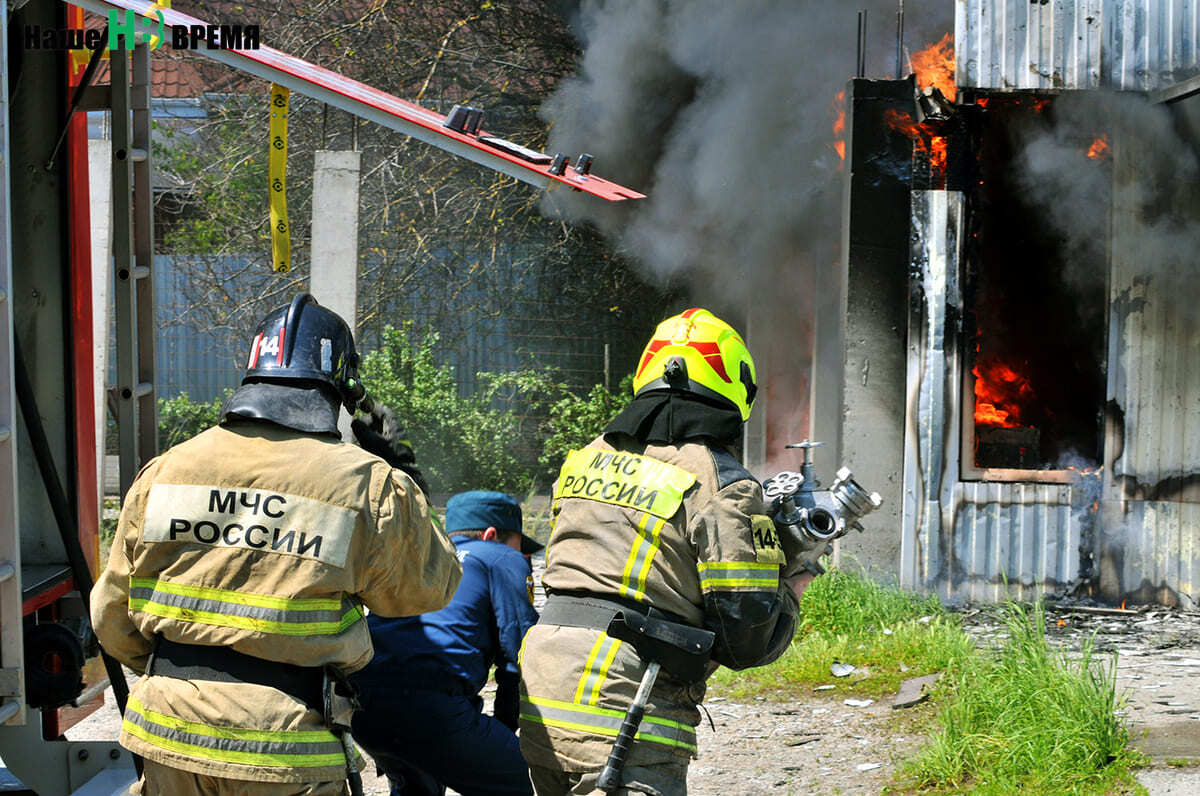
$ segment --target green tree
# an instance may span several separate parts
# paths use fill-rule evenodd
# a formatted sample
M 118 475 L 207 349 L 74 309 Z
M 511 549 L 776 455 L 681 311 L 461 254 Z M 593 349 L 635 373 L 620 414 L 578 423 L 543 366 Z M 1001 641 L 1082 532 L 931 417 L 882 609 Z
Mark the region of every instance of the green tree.
M 364 356 L 360 371 L 374 398 L 391 409 L 407 429 L 420 465 L 434 490 L 440 494 L 471 489 L 494 489 L 524 496 L 545 479 L 529 441 L 540 436 L 549 398 L 562 393 L 549 370 L 529 369 L 501 374 L 481 374 L 481 388 L 471 395 L 461 397 L 453 367 L 437 361 L 438 334 L 430 329 L 420 334 L 410 322 L 399 328 L 385 328 L 381 348 Z
M 221 406 L 230 393 L 226 391 L 225 397 L 214 399 L 208 402 L 194 402 L 185 391 L 173 399 L 158 399 L 158 447 L 161 452 L 192 437 L 217 423 Z
M 629 374 L 620 383 L 616 391 L 610 390 L 603 385 L 594 385 L 585 396 L 569 393 L 552 404 L 548 420 L 549 434 L 545 440 L 539 460 L 544 467 L 557 467 L 571 450 L 582 447 L 598 435 L 607 423 L 631 401 L 633 393 L 632 389 L 633 375 Z
M 474 489 L 494 489 L 522 496 L 549 486 L 567 453 L 590 442 L 632 398 L 632 374 L 624 378 L 616 392 L 596 384 L 583 394 L 574 393 L 555 370 L 533 366 L 501 373 L 478 373 L 479 390 L 462 396 L 455 368 L 438 360 L 439 334 L 429 329 L 420 332 L 411 321 L 398 328 L 386 327 L 381 348 L 364 356 L 360 371 L 374 398 L 391 409 L 406 428 L 421 467 L 438 494 Z M 225 397 L 206 402 L 192 400 L 186 393 L 159 401 L 159 446 L 162 451 L 216 424 Z

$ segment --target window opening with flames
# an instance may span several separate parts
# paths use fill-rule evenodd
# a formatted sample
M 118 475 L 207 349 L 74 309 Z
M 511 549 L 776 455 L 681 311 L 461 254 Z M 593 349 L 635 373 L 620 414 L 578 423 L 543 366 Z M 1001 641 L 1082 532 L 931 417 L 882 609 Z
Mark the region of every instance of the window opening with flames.
M 968 98 L 976 106 L 968 121 L 973 173 L 965 180 L 967 216 L 964 252 L 964 389 L 963 478 L 983 480 L 1061 480 L 1053 475 L 1070 470 L 1073 462 L 1101 459 L 1107 316 L 1108 239 L 1096 239 L 1083 246 L 1069 245 L 1045 210 L 1054 204 L 1036 193 L 1040 186 L 1023 181 L 1017 161 L 1030 134 L 1053 122 L 1053 96 L 1022 93 L 999 93 Z M 1107 168 L 1108 138 L 1100 131 L 1095 138 L 1078 144 L 1097 168 Z

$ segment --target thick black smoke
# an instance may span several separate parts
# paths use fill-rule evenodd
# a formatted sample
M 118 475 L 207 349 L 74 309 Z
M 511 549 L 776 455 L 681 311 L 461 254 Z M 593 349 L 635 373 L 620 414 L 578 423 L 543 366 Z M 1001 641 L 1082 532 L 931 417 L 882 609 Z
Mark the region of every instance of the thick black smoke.
M 763 290 L 791 297 L 811 286 L 814 268 L 832 266 L 841 232 L 841 162 L 832 145 L 835 98 L 855 71 L 858 8 L 868 8 L 869 53 L 876 77 L 895 73 L 895 3 L 873 2 L 860 5 L 772 0 L 592 0 L 579 6 L 574 23 L 585 48 L 578 76 L 563 83 L 542 109 L 552 126 L 550 151 L 595 154 L 596 172 L 649 193 L 649 199 L 616 207 L 552 195 L 557 210 L 598 224 L 656 276 L 689 281 L 700 299 L 755 301 Z M 937 25 L 948 31 L 950 3 L 909 4 L 910 41 L 923 47 Z M 945 6 L 932 16 L 928 8 Z
M 1148 419 L 1151 428 L 1176 409 L 1179 423 L 1184 424 L 1187 395 L 1170 392 L 1144 399 L 1140 390 L 1126 392 L 1120 383 L 1150 383 L 1162 373 L 1166 390 L 1175 378 L 1181 386 L 1194 362 L 1196 334 L 1200 332 L 1200 273 L 1195 265 L 1200 246 L 1200 105 L 1194 98 L 1173 106 L 1152 103 L 1143 95 L 1079 91 L 1061 96 L 1054 104 L 1052 124 L 1028 134 L 1016 165 L 1027 194 L 1066 243 L 1065 280 L 1082 295 L 1089 288 L 1108 288 L 1108 367 L 1116 370 L 1117 389 L 1113 403 L 1123 416 L 1127 446 L 1138 450 L 1150 438 L 1137 419 Z M 1183 460 L 1142 455 L 1113 462 L 1114 475 L 1131 477 L 1145 485 L 1198 472 L 1200 463 L 1185 444 Z M 1088 158 L 1086 152 L 1100 135 L 1108 146 L 1103 157 Z M 1169 437 L 1173 430 L 1164 426 L 1152 433 Z
M 1018 160 L 1019 175 L 1029 198 L 1043 209 L 1045 219 L 1068 241 L 1067 279 L 1079 287 L 1104 283 L 1112 257 L 1119 273 L 1135 273 L 1144 287 L 1143 296 L 1165 310 L 1195 320 L 1200 318 L 1200 289 L 1194 264 L 1200 245 L 1200 112 L 1191 101 L 1175 107 L 1151 103 L 1144 95 L 1092 92 L 1065 93 L 1054 105 L 1052 124 L 1028 135 Z M 1102 135 L 1106 147 L 1099 158 L 1091 144 Z M 1103 243 L 1112 240 L 1111 250 L 1105 253 Z
M 833 146 L 835 99 L 856 71 L 857 10 L 868 8 L 868 76 L 893 77 L 896 71 L 896 3 L 875 1 L 858 4 L 777 0 L 587 0 L 577 7 L 572 20 L 585 51 L 576 77 L 564 81 L 542 109 L 552 125 L 549 152 L 594 154 L 596 173 L 647 193 L 648 199 L 612 205 L 555 191 L 547 196 L 548 211 L 595 224 L 627 255 L 643 265 L 647 274 L 687 293 L 692 304 L 707 306 L 747 331 L 774 406 L 796 407 L 785 435 L 798 438 L 807 434 L 813 314 L 818 302 L 836 302 L 836 296 L 817 294 L 818 277 L 835 283 L 842 228 L 842 162 Z M 924 47 L 951 29 L 952 2 L 906 3 L 909 50 Z

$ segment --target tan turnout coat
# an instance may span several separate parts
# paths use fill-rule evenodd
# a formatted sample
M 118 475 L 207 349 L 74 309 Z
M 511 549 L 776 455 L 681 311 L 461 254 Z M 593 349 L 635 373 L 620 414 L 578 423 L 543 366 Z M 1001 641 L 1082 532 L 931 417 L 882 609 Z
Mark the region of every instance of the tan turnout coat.
M 363 667 L 374 654 L 362 607 L 396 617 L 441 609 L 450 599 L 462 574 L 451 542 L 431 525 L 427 502 L 408 476 L 357 446 L 261 422 L 214 427 L 158 456 L 144 467 L 126 496 L 107 567 L 92 593 L 92 621 L 101 643 L 109 653 L 134 670 L 144 673 L 155 635 L 185 644 L 226 646 L 263 660 L 306 666 L 334 664 L 347 674 Z M 132 689 L 121 736 L 123 746 L 149 759 L 182 770 L 234 779 L 277 782 L 335 782 L 345 776 L 345 759 L 339 742 L 306 704 L 270 686 L 144 676 Z
M 724 621 L 720 603 L 705 600 L 716 593 L 755 592 L 779 612 L 796 613 L 795 600 L 778 575 L 783 555 L 769 529 L 761 487 L 729 454 L 699 443 L 642 446 L 626 436 L 619 451 L 602 436 L 568 457 L 554 489 L 554 527 L 548 546 L 544 584 L 549 592 L 570 592 L 623 598 L 673 613 L 691 625 L 716 630 L 720 644 Z M 522 650 L 521 746 L 529 764 L 569 772 L 598 771 L 603 765 L 646 667 L 629 645 L 597 629 L 548 625 L 543 622 L 528 631 Z M 704 693 L 703 684 L 681 684 L 660 673 L 626 767 L 686 763 L 696 752 L 697 705 Z M 752 643 L 765 644 L 779 617 L 770 617 Z M 755 665 L 762 661 L 725 661 L 732 666 Z

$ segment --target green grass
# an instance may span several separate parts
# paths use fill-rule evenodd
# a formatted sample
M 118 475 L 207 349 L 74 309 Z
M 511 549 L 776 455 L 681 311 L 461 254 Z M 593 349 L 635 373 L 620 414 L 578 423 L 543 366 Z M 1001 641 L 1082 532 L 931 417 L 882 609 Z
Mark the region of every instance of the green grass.
M 739 672 L 721 669 L 710 682 L 715 692 L 737 699 L 766 694 L 788 699 L 809 691 L 816 685 L 835 685 L 833 692 L 876 696 L 896 691 L 902 680 L 940 671 L 969 655 L 973 644 L 960 628 L 956 617 L 949 615 L 935 596 L 924 597 L 880 585 L 860 575 L 833 568 L 829 573 L 813 582 L 802 599 L 802 618 L 795 640 L 783 656 L 771 665 Z M 859 668 L 851 677 L 834 678 L 829 668 L 834 662 L 849 663 Z
M 977 648 L 955 616 L 946 612 L 936 597 L 923 597 L 880 585 L 860 575 L 834 569 L 810 585 L 802 601 L 803 618 L 793 643 L 781 658 L 769 666 L 738 672 L 721 669 L 710 681 L 712 693 L 736 699 L 763 696 L 781 699 L 809 698 L 815 685 L 834 685 L 836 689 L 819 692 L 831 696 L 892 694 L 903 679 L 942 671 L 929 705 L 891 717 L 908 734 L 927 733 L 928 739 L 900 769 L 888 793 L 955 794 L 1093 794 L 1143 792 L 1131 773 L 1144 759 L 1127 745 L 1129 732 L 1117 714 L 1122 705 L 1115 688 L 1116 662 L 1096 658 L 1090 645 L 1070 655 L 1047 644 L 1043 609 L 1011 603 L 999 607 L 1006 633 L 986 639 L 987 647 Z M 851 677 L 834 678 L 829 667 L 836 661 L 860 667 Z
M 1142 761 L 1127 745 L 1129 731 L 1116 714 L 1120 704 L 1115 687 L 1116 660 L 1107 663 L 1096 658 L 1089 643 L 1073 657 L 1048 645 L 1045 637 L 1044 614 L 1040 604 L 1030 608 L 1011 602 L 1002 608 L 1008 637 L 996 650 L 982 650 L 946 673 L 938 687 L 944 704 L 938 720 L 940 726 L 924 749 L 902 769 L 899 782 L 903 788 L 938 793 L 1004 794 L 1022 792 L 1045 794 L 1087 794 L 1117 792 L 1136 787 L 1130 770 Z

